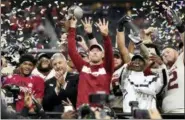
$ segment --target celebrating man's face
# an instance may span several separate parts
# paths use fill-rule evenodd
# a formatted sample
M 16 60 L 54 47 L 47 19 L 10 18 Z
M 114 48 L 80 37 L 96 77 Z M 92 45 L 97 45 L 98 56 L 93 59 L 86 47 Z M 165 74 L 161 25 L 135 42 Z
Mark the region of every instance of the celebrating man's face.
M 104 53 L 98 48 L 93 48 L 89 53 L 89 58 L 92 63 L 97 63 L 101 61 L 104 55 Z
M 163 50 L 162 53 L 162 57 L 165 64 L 173 64 L 176 60 L 178 56 L 178 52 L 175 50 L 171 48 L 167 48 Z
M 20 73 L 24 75 L 25 76 L 29 76 L 34 68 L 34 64 L 33 63 L 29 61 L 26 61 L 22 63 L 19 68 L 20 68 Z

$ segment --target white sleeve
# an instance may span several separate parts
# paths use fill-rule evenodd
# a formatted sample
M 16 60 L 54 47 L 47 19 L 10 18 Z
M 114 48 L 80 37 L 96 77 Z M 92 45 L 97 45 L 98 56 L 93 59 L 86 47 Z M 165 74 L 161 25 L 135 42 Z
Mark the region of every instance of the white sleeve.
M 121 74 L 121 84 L 123 87 L 124 81 L 126 78 L 128 74 L 129 70 L 127 68 L 128 64 L 124 64 L 123 66 L 123 70 Z
M 138 85 L 138 87 L 135 86 L 135 88 L 137 91 L 152 95 L 155 95 L 159 93 L 162 89 L 163 88 L 167 85 L 167 81 L 168 77 L 167 70 L 165 65 L 161 65 L 163 66 L 160 66 L 160 70 L 158 70 L 157 76 L 151 77 L 152 76 L 148 76 L 149 82 L 146 81 L 145 83 Z
M 145 93 L 151 95 L 156 95 L 161 89 L 162 88 L 161 79 L 157 77 L 154 77 L 151 81 L 143 84 L 141 84 L 134 86 L 135 90 L 139 92 Z
M 67 86 L 68 82 L 65 82 L 63 86 L 64 91 L 65 90 Z

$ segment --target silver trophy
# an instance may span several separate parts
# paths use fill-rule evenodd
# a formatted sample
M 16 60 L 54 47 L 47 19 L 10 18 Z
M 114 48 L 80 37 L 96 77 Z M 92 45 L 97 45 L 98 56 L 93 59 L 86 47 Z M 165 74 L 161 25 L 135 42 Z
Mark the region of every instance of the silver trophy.
M 83 12 L 82 8 L 76 5 L 71 6 L 68 10 L 68 19 L 71 19 L 74 15 L 77 19 L 81 19 L 83 16 Z

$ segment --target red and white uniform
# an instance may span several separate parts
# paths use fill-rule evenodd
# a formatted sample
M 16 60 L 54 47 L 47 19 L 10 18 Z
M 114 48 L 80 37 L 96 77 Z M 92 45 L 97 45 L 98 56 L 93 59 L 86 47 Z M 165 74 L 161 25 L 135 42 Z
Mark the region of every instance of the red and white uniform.
M 184 57 L 184 52 L 180 54 L 178 58 L 174 64 L 170 69 L 169 71 L 169 75 L 168 84 L 165 90 L 165 94 L 164 96 L 162 108 L 163 108 L 163 112 L 168 113 L 184 113 L 184 61 L 183 63 Z
M 20 90 L 20 92 L 18 96 L 18 99 L 16 103 L 16 111 L 21 111 L 23 109 L 24 105 L 24 92 L 27 91 L 31 93 L 32 93 L 35 98 L 40 98 L 42 99 L 44 95 L 44 80 L 41 78 L 37 76 L 32 76 L 32 75 L 28 77 L 24 77 L 20 75 L 16 74 L 15 74 L 11 76 L 9 76 L 7 77 L 4 82 L 3 85 L 4 87 L 6 84 L 10 84 L 19 86 Z

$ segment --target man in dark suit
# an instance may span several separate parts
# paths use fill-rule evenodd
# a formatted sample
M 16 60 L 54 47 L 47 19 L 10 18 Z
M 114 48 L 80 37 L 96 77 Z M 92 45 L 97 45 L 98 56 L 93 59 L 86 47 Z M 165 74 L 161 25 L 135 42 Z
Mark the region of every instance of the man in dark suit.
M 43 100 L 43 107 L 45 111 L 65 112 L 64 111 L 64 106 L 62 103 L 62 101 L 68 102 L 67 101 L 68 98 L 71 102 L 74 108 L 75 108 L 76 104 L 77 92 L 78 78 L 78 74 L 67 72 L 67 63 L 65 58 L 61 53 L 57 53 L 53 55 L 51 59 L 51 63 L 56 73 L 54 77 L 45 82 L 45 92 Z

